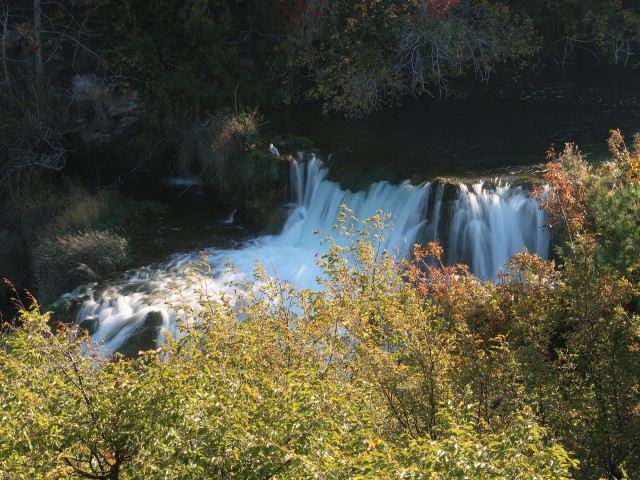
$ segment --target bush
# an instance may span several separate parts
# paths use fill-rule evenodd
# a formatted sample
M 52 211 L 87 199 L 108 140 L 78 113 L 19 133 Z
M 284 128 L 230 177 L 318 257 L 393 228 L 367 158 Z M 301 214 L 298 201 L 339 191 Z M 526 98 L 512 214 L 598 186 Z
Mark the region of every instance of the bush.
M 133 209 L 133 202 L 125 199 L 116 191 L 103 190 L 94 195 L 83 189 L 67 200 L 65 209 L 54 218 L 47 229 L 47 234 L 60 234 L 91 229 L 102 230 L 121 224 L 126 217 L 130 215 Z
M 44 316 L 33 310 L 22 314 L 23 327 L 0 339 L 0 381 L 3 440 L 0 444 L 0 470 L 15 479 L 72 478 L 146 479 L 150 480 L 219 478 L 266 479 L 421 479 L 426 480 L 567 479 L 576 463 L 535 420 L 528 409 L 514 410 L 506 423 L 485 424 L 465 396 L 446 392 L 452 400 L 437 402 L 432 431 L 418 434 L 407 425 L 398 430 L 389 428 L 398 412 L 423 400 L 429 393 L 424 391 L 425 366 L 418 362 L 441 352 L 429 350 L 430 340 L 442 335 L 429 325 L 439 319 L 426 317 L 429 309 L 408 283 L 403 282 L 389 257 L 374 259 L 369 241 L 354 237 L 351 248 L 335 248 L 321 261 L 329 277 L 327 287 L 344 286 L 346 291 L 329 289 L 323 292 L 296 291 L 289 284 L 266 280 L 258 266 L 254 283 L 237 307 L 227 302 L 208 301 L 204 291 L 200 313 L 188 308 L 183 312 L 201 328 L 187 330 L 136 359 L 108 355 L 74 327 L 50 329 Z M 385 388 L 375 381 L 381 365 L 385 372 L 404 373 L 406 398 L 388 397 Z M 419 313 L 424 306 L 423 324 L 402 325 L 403 313 Z M 410 419 L 419 421 L 420 408 L 408 412 Z M 359 261 L 355 266 L 344 262 L 351 254 Z M 424 348 L 411 358 L 406 354 L 416 348 Z M 411 346 L 393 343 L 411 339 Z
M 197 123 L 186 133 L 179 154 L 180 170 L 201 176 L 206 183 L 225 193 L 244 192 L 252 189 L 256 184 L 280 178 L 281 168 L 279 160 L 272 154 L 262 154 L 255 149 L 255 144 L 259 141 L 258 128 L 261 117 L 256 110 L 235 114 L 226 113 L 215 116 L 205 123 Z
M 127 241 L 115 234 L 104 232 L 89 231 L 83 233 L 71 234 L 65 234 L 45 239 L 34 251 L 33 258 L 37 290 L 41 300 L 45 305 L 54 300 L 61 294 L 74 288 L 83 283 L 97 280 L 109 273 L 113 272 L 127 263 Z
M 15 231 L 20 233 L 26 243 L 33 245 L 42 237 L 92 229 L 99 230 L 113 227 L 122 223 L 140 205 L 123 197 L 115 190 L 103 190 L 93 194 L 75 180 L 66 180 L 62 184 L 52 185 L 41 179 L 36 178 L 25 182 L 15 192 L 7 193 L 3 199 L 7 207 L 1 214 L 3 222 L 12 226 Z

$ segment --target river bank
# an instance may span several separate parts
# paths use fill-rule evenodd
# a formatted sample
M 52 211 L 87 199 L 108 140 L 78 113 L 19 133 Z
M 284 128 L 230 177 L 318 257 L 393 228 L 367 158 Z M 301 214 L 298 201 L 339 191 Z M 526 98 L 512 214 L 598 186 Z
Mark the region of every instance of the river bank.
M 295 157 L 297 150 L 309 144 L 291 138 L 306 137 L 311 139 L 329 169 L 328 178 L 351 190 L 366 190 L 372 183 L 383 180 L 395 184 L 408 180 L 414 185 L 439 178 L 470 183 L 482 179 L 537 177 L 550 145 L 561 146 L 566 142 L 575 142 L 593 163 L 608 158 L 605 140 L 610 129 L 621 127 L 629 134 L 640 130 L 638 72 L 608 68 L 599 70 L 572 69 L 561 72 L 534 74 L 517 82 L 498 78 L 487 88 L 471 90 L 466 98 L 440 100 L 420 99 L 401 108 L 388 110 L 363 119 L 350 119 L 321 115 L 319 106 L 311 105 L 265 112 L 260 131 L 262 142 L 255 147 L 267 153 L 268 143 L 275 142 L 285 156 Z M 79 167 L 93 164 L 77 159 L 69 164 L 68 174 L 78 175 L 89 191 L 97 192 L 106 187 L 120 195 L 141 202 L 150 200 L 162 205 L 161 212 L 142 212 L 138 207 L 121 216 L 119 230 L 130 243 L 129 267 L 153 262 L 180 251 L 237 245 L 262 233 L 279 233 L 286 219 L 284 204 L 291 199 L 284 189 L 258 197 L 253 207 L 196 179 L 191 185 L 186 177 L 169 178 L 172 160 L 158 160 L 155 170 L 147 168 L 125 172 L 117 161 L 111 162 L 116 168 L 110 169 L 106 157 L 99 170 Z M 5 246 L 3 276 L 39 295 L 31 280 L 33 264 L 28 250 L 9 234 Z M 59 207 L 39 221 L 44 225 L 65 209 Z M 31 213 L 38 211 L 37 202 L 31 201 Z M 61 188 L 56 194 L 64 204 Z M 10 294 L 4 290 L 5 307 Z M 45 200 L 44 205 L 54 206 L 55 202 Z M 86 223 L 73 228 L 91 228 Z M 233 222 L 227 222 L 235 210 Z M 137 212 L 125 222 L 124 217 Z

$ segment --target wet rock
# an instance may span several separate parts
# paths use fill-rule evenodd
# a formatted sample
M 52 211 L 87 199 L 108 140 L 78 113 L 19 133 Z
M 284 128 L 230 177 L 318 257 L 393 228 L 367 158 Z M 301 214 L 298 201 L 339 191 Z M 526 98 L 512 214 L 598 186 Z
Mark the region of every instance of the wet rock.
M 47 310 L 52 312 L 51 319 L 52 321 L 67 324 L 71 324 L 75 322 L 78 313 L 82 304 L 82 300 L 76 297 L 71 297 L 63 296 L 51 304 L 49 306 Z
M 92 335 L 98 330 L 100 322 L 98 318 L 92 317 L 86 317 L 79 325 L 79 329 L 87 331 L 88 335 Z
M 133 358 L 138 356 L 139 352 L 157 348 L 157 339 L 164 321 L 164 317 L 162 312 L 157 310 L 153 310 L 145 314 L 145 318 L 141 323 L 127 338 L 122 345 L 117 351 L 127 357 Z

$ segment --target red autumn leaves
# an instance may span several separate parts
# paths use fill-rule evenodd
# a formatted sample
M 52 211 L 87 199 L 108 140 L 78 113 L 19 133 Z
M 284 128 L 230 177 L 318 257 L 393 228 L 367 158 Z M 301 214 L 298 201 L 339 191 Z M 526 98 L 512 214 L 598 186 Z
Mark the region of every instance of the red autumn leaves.
M 428 10 L 433 12 L 441 18 L 445 18 L 448 16 L 451 9 L 454 8 L 459 4 L 459 0 L 421 0 L 421 2 Z

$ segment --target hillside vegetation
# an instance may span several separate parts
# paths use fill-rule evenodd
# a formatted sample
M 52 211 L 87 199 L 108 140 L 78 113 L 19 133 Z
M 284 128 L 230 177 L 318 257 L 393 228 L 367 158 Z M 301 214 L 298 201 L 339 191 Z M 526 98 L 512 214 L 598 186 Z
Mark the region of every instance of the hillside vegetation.
M 329 252 L 318 260 L 324 274 L 319 291 L 302 290 L 267 276 L 259 265 L 248 282 L 236 285 L 237 297 L 221 297 L 202 288 L 199 307 L 174 305 L 183 312 L 180 335 L 133 359 L 109 355 L 74 326 L 62 324 L 38 312 L 37 305 L 23 311 L 21 328 L 6 327 L 0 340 L 0 478 L 199 479 L 203 478 L 284 479 L 316 478 L 525 479 L 640 479 L 640 322 L 638 297 L 639 261 L 640 135 L 628 147 L 617 130 L 609 139 L 614 159 L 596 168 L 589 165 L 572 144 L 559 153 L 551 152 L 545 175 L 551 189 L 537 192 L 560 239 L 556 264 L 525 252 L 515 255 L 495 282 L 477 280 L 464 265 L 441 266 L 439 245 L 416 246 L 412 262 L 401 262 L 380 247 L 389 219 L 382 214 L 360 221 L 345 206 L 329 241 Z M 197 289 L 210 267 L 203 261 L 186 272 Z M 333 242 L 340 235 L 348 242 Z

